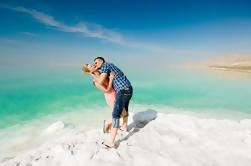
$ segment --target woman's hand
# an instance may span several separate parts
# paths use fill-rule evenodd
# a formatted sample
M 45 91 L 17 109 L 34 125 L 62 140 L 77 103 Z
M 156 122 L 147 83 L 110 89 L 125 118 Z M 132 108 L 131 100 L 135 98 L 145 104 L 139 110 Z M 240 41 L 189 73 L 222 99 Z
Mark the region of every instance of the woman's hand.
M 111 71 L 109 78 L 109 79 L 113 80 L 116 76 L 115 72 L 113 71 Z

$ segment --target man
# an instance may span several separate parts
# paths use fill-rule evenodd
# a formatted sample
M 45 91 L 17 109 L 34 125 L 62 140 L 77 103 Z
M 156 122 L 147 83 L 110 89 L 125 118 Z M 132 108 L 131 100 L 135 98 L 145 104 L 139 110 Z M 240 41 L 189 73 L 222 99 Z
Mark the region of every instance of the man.
M 111 135 L 110 140 L 107 140 L 102 143 L 104 146 L 109 148 L 114 147 L 115 143 L 115 140 L 119 126 L 119 124 L 120 116 L 124 108 L 126 110 L 126 114 L 123 118 L 123 125 L 121 129 L 122 130 L 127 131 L 128 113 L 128 108 L 130 100 L 132 96 L 133 90 L 130 82 L 121 70 L 113 64 L 111 63 L 105 62 L 104 58 L 100 57 L 98 57 L 94 59 L 94 61 L 95 69 L 100 71 L 101 75 L 98 77 L 93 74 L 92 75 L 95 80 L 101 84 L 103 84 L 104 80 L 109 76 L 111 71 L 115 72 L 116 76 L 113 81 L 113 88 L 115 89 L 117 96 L 116 94 L 116 99 L 114 104 L 114 108 L 112 114 L 112 124 Z

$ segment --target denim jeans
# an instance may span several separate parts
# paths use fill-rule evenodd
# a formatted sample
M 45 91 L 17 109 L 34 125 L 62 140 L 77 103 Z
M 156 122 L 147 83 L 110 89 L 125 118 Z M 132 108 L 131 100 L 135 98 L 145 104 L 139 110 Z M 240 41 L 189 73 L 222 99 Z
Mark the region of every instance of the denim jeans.
M 113 128 L 117 128 L 119 127 L 118 120 L 114 120 L 116 119 L 120 119 L 120 116 L 123 110 L 124 107 L 126 111 L 126 115 L 128 116 L 128 109 L 130 100 L 133 94 L 133 89 L 130 85 L 130 87 L 120 90 L 117 94 L 115 102 L 114 107 L 112 114 L 112 117 L 114 122 L 113 124 Z

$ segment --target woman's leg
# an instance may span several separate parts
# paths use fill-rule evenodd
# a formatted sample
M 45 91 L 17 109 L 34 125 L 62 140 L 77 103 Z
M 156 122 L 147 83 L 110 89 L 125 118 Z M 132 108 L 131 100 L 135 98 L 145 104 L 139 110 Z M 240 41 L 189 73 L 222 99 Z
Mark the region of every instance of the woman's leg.
M 112 124 L 112 118 L 108 119 L 110 120 L 105 121 L 105 132 L 110 132 Z

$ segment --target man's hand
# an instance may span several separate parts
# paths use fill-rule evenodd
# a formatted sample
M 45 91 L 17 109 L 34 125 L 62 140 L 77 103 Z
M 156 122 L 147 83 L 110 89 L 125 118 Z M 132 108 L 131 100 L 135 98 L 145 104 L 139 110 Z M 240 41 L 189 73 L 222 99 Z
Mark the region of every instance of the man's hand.
M 115 72 L 113 71 L 111 71 L 109 78 L 111 80 L 113 80 L 116 76 Z

